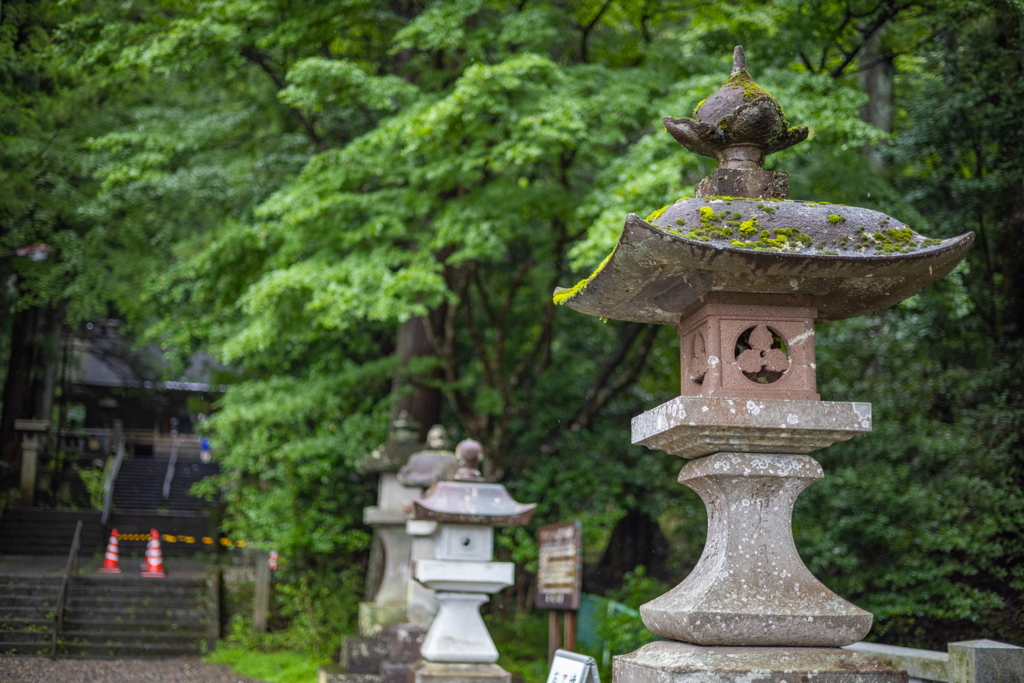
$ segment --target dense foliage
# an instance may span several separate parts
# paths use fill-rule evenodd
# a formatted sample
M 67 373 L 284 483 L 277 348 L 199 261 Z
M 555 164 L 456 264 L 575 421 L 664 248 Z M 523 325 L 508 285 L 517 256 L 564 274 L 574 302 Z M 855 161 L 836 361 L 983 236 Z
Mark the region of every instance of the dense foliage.
M 52 236 L 23 233 L 33 200 L 50 223 L 71 222 L 59 235 L 88 235 L 78 268 L 70 255 L 22 268 L 18 282 L 68 280 L 46 300 L 126 318 L 139 339 L 163 343 L 179 360 L 200 349 L 213 351 L 239 374 L 210 425 L 229 492 L 229 531 L 283 552 L 289 579 L 285 600 L 297 625 L 323 638 L 351 626 L 369 534 L 359 519 L 374 486 L 355 464 L 385 438 L 398 322 L 424 317 L 435 355 L 407 370 L 417 382 L 442 389 L 448 430 L 484 442 L 489 474 L 504 481 L 519 499 L 540 502 L 537 523 L 581 516 L 597 588 L 617 584 L 630 569 L 602 556 L 608 542 L 639 548 L 623 520 L 655 520 L 671 552 L 638 553 L 653 578 L 679 581 L 700 554 L 705 518 L 698 498 L 675 483 L 676 459 L 628 445 L 628 419 L 679 391 L 673 331 L 593 319 L 552 306 L 550 292 L 587 274 L 610 250 L 629 211 L 643 215 L 692 191 L 711 163 L 684 151 L 663 131 L 659 117 L 685 115 L 724 81 L 733 44 L 744 43 L 756 79 L 782 102 L 791 122 L 812 127 L 811 140 L 772 157 L 770 167 L 790 171 L 792 195 L 883 209 L 932 237 L 976 230 L 979 245 L 955 275 L 892 310 L 821 329 L 819 375 L 824 399 L 873 401 L 877 432 L 819 454 L 829 476 L 802 496 L 797 508 L 797 542 L 811 568 L 833 588 L 876 613 L 876 638 L 929 647 L 969 635 L 1021 640 L 1023 523 L 1020 237 L 1024 223 L 1021 9 L 1013 1 L 793 0 L 719 2 L 604 0 L 382 2 L 367 0 L 81 2 L 40 6 L 36 42 L 4 49 L 10 75 L 40 62 L 67 80 L 57 109 L 12 75 L 2 82 L 11 111 L 65 112 L 5 122 L 5 140 L 52 138 L 64 147 L 39 145 L 56 186 L 32 176 L 31 146 L 5 146 L 4 171 L 28 188 L 0 205 L 1 244 Z M 894 136 L 862 120 L 867 71 L 885 60 L 893 69 Z M 503 532 L 500 550 L 525 570 L 505 609 L 527 609 L 535 558 L 531 528 Z M 23 310 L 41 301 L 19 284 L 7 305 Z M 17 2 L 4 3 L 0 36 L 12 32 Z

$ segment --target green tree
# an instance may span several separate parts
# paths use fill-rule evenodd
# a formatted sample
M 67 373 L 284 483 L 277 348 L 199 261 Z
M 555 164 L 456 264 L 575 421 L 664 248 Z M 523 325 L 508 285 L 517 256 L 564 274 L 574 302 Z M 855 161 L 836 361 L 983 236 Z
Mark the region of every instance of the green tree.
M 552 306 L 549 294 L 591 270 L 610 250 L 629 211 L 645 213 L 690 192 L 710 165 L 680 149 L 661 128 L 660 116 L 685 114 L 722 83 L 733 44 L 745 42 L 757 79 L 785 105 L 791 121 L 812 126 L 812 140 L 772 158 L 776 168 L 790 171 L 793 196 L 872 206 L 941 236 L 979 225 L 991 264 L 977 262 L 893 311 L 825 328 L 821 340 L 822 392 L 830 398 L 876 403 L 879 433 L 821 455 L 830 478 L 807 491 L 797 512 L 798 537 L 810 565 L 838 590 L 875 610 L 885 639 L 936 645 L 940 633 L 1009 633 L 1021 586 L 1012 564 L 1019 513 L 1019 383 L 1016 322 L 1019 282 L 1010 247 L 1019 236 L 1019 169 L 1013 168 L 1019 101 L 1019 29 L 1013 4 L 832 0 L 719 3 L 464 0 L 426 3 L 252 1 L 84 4 L 63 30 L 79 68 L 124 85 L 111 131 L 88 139 L 100 188 L 83 213 L 98 224 L 118 226 L 96 241 L 111 252 L 117 303 L 134 326 L 181 357 L 203 347 L 240 371 L 212 424 L 228 487 L 230 530 L 283 552 L 294 580 L 291 613 L 324 638 L 347 625 L 324 595 L 357 592 L 351 566 L 368 541 L 357 514 L 373 493 L 353 465 L 383 439 L 392 395 L 396 326 L 414 316 L 425 319 L 435 353 L 408 371 L 445 394 L 444 423 L 485 443 L 489 474 L 504 479 L 520 499 L 541 501 L 538 522 L 583 515 L 593 564 L 620 518 L 655 518 L 675 545 L 660 578 L 681 579 L 700 552 L 704 520 L 700 501 L 674 484 L 675 459 L 627 445 L 628 419 L 677 393 L 678 364 L 671 331 L 592 320 Z M 887 136 L 859 118 L 866 99 L 856 76 L 872 53 L 893 63 L 896 136 L 887 172 L 875 171 L 861 150 Z M 529 568 L 535 553 L 528 530 L 504 532 L 501 551 Z M 143 291 L 134 270 L 140 265 L 155 272 Z M 976 136 L 955 132 L 978 119 Z M 515 603 L 529 604 L 524 581 Z M 171 253 L 171 267 L 152 266 Z
M 58 3 L 10 1 L 0 7 L 0 134 L 3 138 L 0 154 L 0 253 L 43 242 L 51 248 L 47 259 L 38 262 L 22 257 L 0 257 L 0 277 L 5 283 L 0 296 L 5 313 L 0 333 L 5 338 L 3 408 L 0 420 L 0 490 L 16 484 L 20 461 L 13 421 L 18 418 L 50 419 L 62 327 L 90 317 L 105 317 L 109 300 L 106 253 L 97 249 L 95 239 L 101 228 L 83 209 L 94 191 L 93 164 L 83 144 L 88 138 L 117 124 L 111 115 L 113 107 L 102 105 L 112 91 L 95 72 L 81 66 L 65 54 L 61 28 L 72 16 L 70 9 Z

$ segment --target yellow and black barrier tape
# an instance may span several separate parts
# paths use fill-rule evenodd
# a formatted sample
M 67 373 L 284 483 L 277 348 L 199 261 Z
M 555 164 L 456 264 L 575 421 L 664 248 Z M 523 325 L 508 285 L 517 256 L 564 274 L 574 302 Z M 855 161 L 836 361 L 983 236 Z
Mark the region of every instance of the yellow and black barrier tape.
M 219 544 L 226 547 L 246 547 L 249 541 L 242 539 L 235 540 L 220 536 L 218 540 L 211 537 L 199 537 L 180 535 L 161 534 L 160 538 L 162 542 L 171 543 L 176 543 L 214 545 Z M 148 541 L 151 537 L 149 533 L 140 534 L 122 533 L 118 533 L 117 538 L 124 541 Z

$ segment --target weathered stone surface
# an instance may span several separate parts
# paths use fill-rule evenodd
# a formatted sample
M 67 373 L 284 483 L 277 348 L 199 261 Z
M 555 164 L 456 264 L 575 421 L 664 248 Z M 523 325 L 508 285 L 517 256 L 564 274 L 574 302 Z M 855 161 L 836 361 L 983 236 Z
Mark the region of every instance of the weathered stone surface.
M 632 653 L 614 657 L 612 679 L 617 683 L 907 683 L 907 672 L 892 669 L 864 654 L 836 648 L 705 647 L 673 641 L 655 641 Z
M 947 652 L 933 651 L 863 642 L 857 642 L 844 648 L 862 653 L 880 661 L 893 668 L 907 671 L 912 680 L 919 679 L 930 681 L 948 681 L 947 667 L 949 656 Z
M 340 664 L 344 673 L 362 673 L 377 674 L 381 663 L 388 656 L 388 639 L 379 637 L 373 638 L 345 638 L 342 643 Z
M 411 665 L 407 663 L 400 663 L 384 662 L 381 666 L 381 674 L 380 672 L 381 683 L 412 683 L 413 679 L 413 671 Z
M 359 603 L 358 622 L 360 634 L 366 637 L 373 637 L 381 634 L 394 625 L 405 622 L 407 605 L 403 602 L 393 604 Z
M 422 493 L 422 489 L 403 485 L 394 472 L 385 472 L 380 475 L 378 490 L 378 505 L 364 508 L 364 522 L 373 526 L 375 534 L 382 542 L 384 563 L 380 573 L 381 581 L 372 603 L 360 604 L 359 619 L 360 633 L 364 636 L 375 636 L 392 625 L 406 621 L 406 602 L 411 574 L 411 552 L 413 539 L 405 532 L 406 522 L 401 505 L 413 501 Z
M 583 313 L 616 320 L 675 325 L 687 308 L 712 291 L 810 295 L 820 322 L 845 319 L 888 307 L 918 292 L 929 283 L 947 276 L 965 255 L 974 237 L 972 233 L 933 242 L 915 233 L 913 253 L 888 252 L 872 237 L 867 238 L 880 247 L 840 250 L 837 244 L 856 245 L 859 237 L 854 228 L 865 225 L 869 231 L 905 229 L 883 214 L 863 209 L 796 202 L 770 202 L 774 213 L 760 222 L 762 229 L 798 227 L 820 247 L 767 250 L 731 245 L 732 237 L 707 241 L 686 237 L 692 229 L 672 223 L 699 214 L 701 207 L 718 213 L 739 212 L 745 221 L 765 215 L 757 200 L 710 200 L 684 199 L 664 212 L 657 222 L 666 224 L 665 229 L 647 222 L 635 214 L 627 215 L 620 240 L 612 257 L 589 277 L 569 289 L 555 291 L 553 301 Z M 846 217 L 846 221 L 831 223 L 831 215 Z M 804 212 L 811 217 L 801 220 L 798 216 Z M 882 220 L 891 220 L 882 228 Z
M 1004 643 L 988 640 L 975 640 L 950 643 L 948 647 L 949 653 L 949 683 L 1024 683 L 1024 648 Z
M 424 659 L 431 662 L 470 663 L 495 663 L 498 659 L 498 652 L 479 612 L 480 606 L 488 600 L 487 595 L 479 593 L 453 593 L 437 592 L 436 597 L 441 607 L 421 645 L 421 653 Z
M 632 419 L 632 442 L 683 457 L 694 458 L 725 451 L 756 453 L 807 453 L 871 430 L 871 404 L 850 402 L 794 401 L 774 399 L 757 399 L 743 400 L 682 395 Z
M 416 669 L 414 675 L 415 683 L 511 683 L 511 675 L 499 666 L 492 664 L 462 664 L 425 662 L 422 666 Z
M 396 605 L 405 603 L 407 591 L 407 585 L 411 575 L 411 560 L 412 538 L 405 533 L 405 524 L 397 525 L 379 525 L 376 530 L 379 534 L 384 546 L 385 558 L 381 584 L 375 596 L 374 602 L 379 605 Z
M 396 663 L 412 663 L 420 659 L 422 643 L 426 634 L 426 628 L 413 624 L 401 624 L 391 628 L 389 632 L 389 650 L 388 661 Z
M 789 199 L 788 173 L 779 171 L 769 171 L 742 169 L 731 169 L 719 168 L 703 179 L 694 190 L 698 197 L 713 197 L 722 196 L 773 199 Z
M 698 105 L 694 113 L 695 119 L 664 117 L 663 122 L 670 134 L 682 145 L 693 152 L 718 159 L 720 169 L 737 168 L 760 169 L 766 155 L 785 149 L 807 138 L 809 131 L 806 126 L 790 127 L 779 103 L 766 91 L 755 83 L 747 70 L 743 48 L 736 45 L 731 76 L 720 89 Z
M 691 574 L 677 587 L 639 608 L 646 628 L 661 637 L 705 645 L 838 647 L 858 641 L 869 632 L 873 616 L 842 599 L 818 581 L 805 566 L 794 545 L 791 528 L 792 507 L 801 490 L 824 476 L 819 464 L 809 456 L 732 453 L 721 453 L 687 463 L 680 472 L 679 481 L 699 493 L 708 510 L 708 535 L 703 554 Z

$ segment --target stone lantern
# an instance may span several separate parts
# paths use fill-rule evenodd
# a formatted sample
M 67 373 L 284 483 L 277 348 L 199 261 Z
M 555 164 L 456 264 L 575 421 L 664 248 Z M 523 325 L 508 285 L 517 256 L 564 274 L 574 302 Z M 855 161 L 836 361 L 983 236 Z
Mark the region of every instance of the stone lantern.
M 364 638 L 381 637 L 389 627 L 408 622 L 408 586 L 410 578 L 412 538 L 405 533 L 405 516 L 401 506 L 420 495 L 423 489 L 415 484 L 407 485 L 397 473 L 410 457 L 422 447 L 409 423 L 409 416 L 403 412 L 390 426 L 389 440 L 361 462 L 360 467 L 365 472 L 380 473 L 377 504 L 363 509 L 363 522 L 372 527 L 381 540 L 384 557 L 380 583 L 371 602 L 362 602 L 359 606 L 359 631 Z M 443 426 L 435 425 L 427 435 L 427 448 L 442 449 L 448 444 Z
M 498 652 L 478 610 L 489 596 L 514 583 L 514 563 L 493 561 L 493 527 L 528 524 L 536 505 L 516 503 L 502 485 L 485 482 L 478 468 L 482 448 L 477 441 L 466 440 L 457 445 L 456 454 L 461 464 L 452 481 L 440 481 L 419 498 L 404 506 L 408 516 L 408 530 L 411 535 L 429 542 L 429 553 L 418 553 L 413 570 L 414 579 L 433 591 L 440 608 L 423 641 L 420 652 L 424 662 L 415 672 L 415 682 L 485 680 L 503 683 L 510 681 L 510 675 L 497 665 Z
M 822 202 L 788 200 L 787 174 L 761 170 L 765 156 L 806 139 L 806 127 L 790 127 L 778 103 L 749 77 L 741 47 L 735 49 L 732 75 L 722 88 L 698 106 L 694 119 L 664 118 L 667 131 L 688 150 L 718 159 L 718 168 L 698 185 L 695 198 L 685 198 L 642 219 L 630 213 L 616 249 L 594 274 L 570 289 L 556 290 L 554 302 L 601 318 L 674 325 L 680 336 L 681 396 L 632 419 L 632 442 L 689 459 L 678 479 L 700 495 L 708 511 L 708 540 L 698 564 L 681 584 L 640 608 L 643 623 L 661 640 L 614 659 L 614 683 L 680 680 L 837 683 L 906 681 L 906 673 L 892 670 L 860 653 L 840 648 L 862 639 L 871 629 L 872 616 L 833 593 L 811 574 L 796 551 L 791 530 L 792 507 L 800 491 L 824 476 L 818 461 L 805 454 L 871 430 L 870 403 L 821 401 L 816 391 L 814 323 L 855 317 L 895 304 L 949 273 L 967 252 L 973 234 L 942 240 L 925 238 L 897 220 L 876 211 Z

